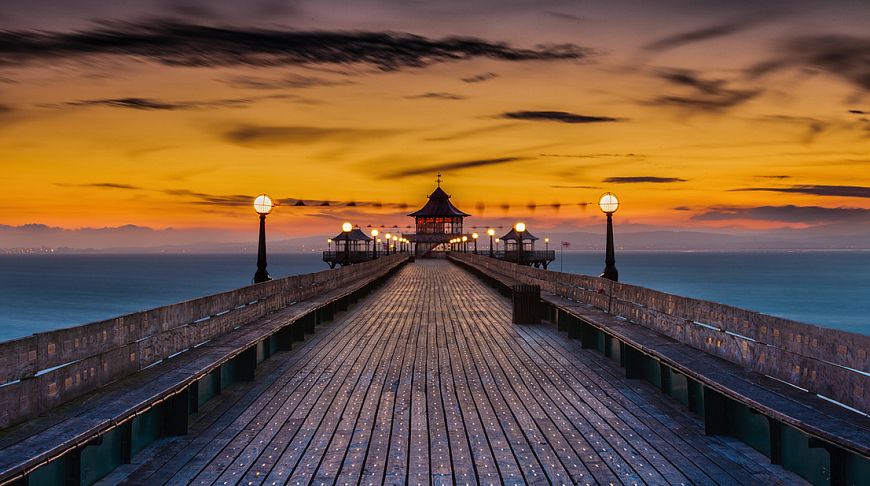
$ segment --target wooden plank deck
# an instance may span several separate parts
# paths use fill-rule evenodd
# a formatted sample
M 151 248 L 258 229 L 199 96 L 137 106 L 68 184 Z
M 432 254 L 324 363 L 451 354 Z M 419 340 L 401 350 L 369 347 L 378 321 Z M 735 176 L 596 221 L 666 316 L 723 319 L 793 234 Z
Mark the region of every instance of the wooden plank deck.
M 428 260 L 409 264 L 386 284 L 290 352 L 279 353 L 259 367 L 256 382 L 234 386 L 198 414 L 187 435 L 156 443 L 140 462 L 125 466 L 106 480 L 114 482 L 125 473 L 129 484 L 696 484 L 802 484 L 803 479 L 767 462 L 767 458 L 734 439 L 704 436 L 702 420 L 679 408 L 677 403 L 643 382 L 625 379 L 621 370 L 605 357 L 581 347 L 551 325 L 519 326 L 511 324 L 509 302 L 469 273 L 444 260 Z

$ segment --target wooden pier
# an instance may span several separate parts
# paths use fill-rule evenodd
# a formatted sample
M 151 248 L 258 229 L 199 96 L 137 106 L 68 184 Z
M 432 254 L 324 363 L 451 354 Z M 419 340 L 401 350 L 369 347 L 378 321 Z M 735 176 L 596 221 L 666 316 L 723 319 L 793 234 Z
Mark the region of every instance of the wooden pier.
M 767 436 L 777 450 L 761 447 L 709 413 L 721 406 L 726 420 L 738 409 L 716 400 L 732 382 L 717 388 L 699 376 L 709 369 L 704 356 L 727 363 L 699 350 L 693 358 L 698 368 L 682 401 L 676 383 L 689 384 L 666 358 L 655 358 L 659 386 L 649 384 L 648 365 L 664 338 L 645 328 L 630 337 L 623 319 L 598 334 L 579 325 L 579 309 L 586 313 L 585 326 L 607 326 L 613 315 L 555 294 L 553 283 L 541 299 L 547 324 L 512 325 L 510 300 L 498 292 L 517 282 L 532 284 L 546 272 L 474 255 L 453 255 L 454 260 L 422 260 L 406 265 L 407 255 L 398 254 L 324 273 L 321 293 L 298 294 L 271 311 L 251 314 L 248 320 L 200 345 L 56 407 L 16 420 L 20 423 L 0 432 L 0 481 L 32 484 L 238 484 L 802 484 L 806 479 L 786 469 L 792 456 L 819 442 L 805 461 L 815 460 L 828 483 L 859 484 L 867 470 L 870 428 L 867 416 L 819 400 L 819 411 L 797 410 L 795 393 L 772 387 L 765 391 L 779 397 L 782 408 L 769 424 L 785 424 L 789 417 L 816 414 L 815 430 L 789 423 L 790 437 L 804 448 Z M 758 396 L 746 401 L 766 424 L 771 400 Z M 302 283 L 270 283 L 278 296 Z M 97 477 L 93 458 L 115 461 Z M 647 332 L 649 347 L 637 352 L 634 338 Z M 863 343 L 859 336 L 845 354 L 857 356 Z M 326 284 L 330 272 L 343 272 L 340 283 Z M 680 344 L 671 340 L 669 350 L 676 355 Z M 108 411 L 94 406 L 113 402 Z

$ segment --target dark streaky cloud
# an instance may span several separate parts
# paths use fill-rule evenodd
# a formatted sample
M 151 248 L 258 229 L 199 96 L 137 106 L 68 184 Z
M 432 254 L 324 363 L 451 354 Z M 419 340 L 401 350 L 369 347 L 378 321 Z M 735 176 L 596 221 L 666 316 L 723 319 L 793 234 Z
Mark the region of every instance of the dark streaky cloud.
M 381 137 L 398 133 L 394 130 L 378 129 L 366 129 L 305 126 L 274 126 L 240 125 L 221 133 L 223 139 L 232 143 L 245 146 L 265 146 L 287 144 L 306 144 L 326 140 L 336 140 L 340 141 L 357 140 L 369 137 Z
M 341 86 L 346 85 L 355 84 L 355 81 L 345 80 L 333 80 L 317 77 L 297 75 L 291 75 L 280 78 L 271 78 L 248 76 L 234 76 L 225 80 L 226 83 L 232 87 L 240 89 L 255 89 L 259 90 L 280 89 L 301 89 L 315 87 Z
M 826 185 L 795 185 L 787 187 L 758 187 L 734 189 L 731 191 L 738 192 L 770 192 L 793 193 L 823 196 L 847 197 L 870 198 L 870 187 L 862 186 Z
M 644 51 L 659 52 L 692 44 L 734 34 L 746 30 L 767 19 L 757 17 L 753 19 L 738 19 L 734 21 L 717 24 L 686 31 L 667 36 L 654 41 L 644 46 Z
M 601 182 L 610 183 L 622 184 L 639 183 L 667 183 L 686 182 L 687 180 L 682 178 L 670 177 L 642 176 L 627 176 L 625 177 L 612 177 L 606 178 Z
M 128 184 L 121 183 L 101 182 L 95 183 L 81 183 L 77 184 L 67 183 L 54 183 L 54 185 L 62 187 L 71 187 L 94 188 L 123 189 L 121 190 L 145 190 L 142 187 Z
M 513 112 L 506 112 L 499 115 L 501 118 L 534 121 L 557 122 L 574 124 L 589 123 L 614 122 L 624 121 L 623 119 L 603 116 L 598 116 L 582 115 L 561 111 L 515 111 Z
M 666 70 L 658 73 L 659 77 L 675 85 L 689 88 L 694 92 L 688 95 L 665 95 L 654 99 L 648 103 L 655 105 L 673 106 L 689 110 L 703 112 L 720 112 L 747 102 L 761 94 L 762 90 L 758 89 L 745 90 L 730 88 L 727 81 L 719 79 L 705 79 L 692 70 Z
M 440 171 L 445 171 L 458 170 L 479 167 L 501 165 L 526 160 L 530 160 L 526 157 L 502 157 L 498 158 L 470 160 L 446 163 L 437 165 L 409 167 L 385 174 L 388 178 L 399 178 L 417 175 L 428 174 Z
M 221 102 L 168 102 L 147 98 L 130 97 L 128 98 L 119 98 L 79 100 L 63 103 L 63 105 L 70 106 L 103 106 L 119 108 L 125 108 L 148 111 L 153 110 L 163 110 L 167 111 L 193 109 L 217 106 L 222 103 L 234 105 L 243 104 L 243 100 L 225 100 Z
M 846 80 L 861 90 L 870 91 L 870 37 L 858 37 L 846 35 L 819 35 L 815 36 L 803 36 L 790 39 L 781 44 L 779 54 L 771 60 L 752 66 L 748 71 L 749 75 L 757 76 L 791 67 L 819 69 Z
M 428 92 L 422 94 L 410 96 L 405 97 L 408 99 L 424 99 L 447 100 L 461 100 L 466 98 L 464 96 L 457 94 L 445 92 Z
M 495 78 L 499 76 L 498 74 L 492 72 L 488 72 L 468 77 L 462 78 L 461 77 L 461 81 L 468 83 L 475 83 L 484 82 Z
M 803 206 L 787 205 L 780 206 L 739 207 L 733 206 L 712 206 L 709 211 L 692 216 L 691 219 L 702 221 L 742 220 L 756 220 L 795 223 L 815 224 L 856 221 L 870 221 L 870 209 L 837 207 L 833 208 L 814 206 Z
M 136 23 L 113 23 L 86 30 L 66 32 L 20 31 L 0 32 L 0 65 L 15 65 L 62 58 L 69 59 L 99 56 L 120 56 L 148 60 L 172 66 L 205 67 L 246 65 L 253 66 L 270 66 L 336 64 L 368 65 L 384 71 L 424 67 L 432 64 L 476 58 L 489 58 L 507 61 L 560 60 L 582 59 L 591 55 L 591 50 L 572 44 L 540 46 L 530 49 L 514 48 L 502 43 L 467 37 L 454 37 L 435 39 L 404 33 L 333 31 L 300 31 L 210 26 L 168 21 L 151 21 Z

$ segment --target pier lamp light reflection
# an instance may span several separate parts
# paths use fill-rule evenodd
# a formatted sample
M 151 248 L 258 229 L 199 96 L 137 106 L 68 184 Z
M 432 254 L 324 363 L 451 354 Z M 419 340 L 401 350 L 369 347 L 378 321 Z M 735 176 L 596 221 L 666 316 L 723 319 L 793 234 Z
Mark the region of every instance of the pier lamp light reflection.
M 614 212 L 618 209 L 619 203 L 618 199 L 614 194 L 607 192 L 600 197 L 599 204 L 601 211 L 605 213 L 607 218 L 606 242 L 605 268 L 600 277 L 614 281 L 618 281 L 618 272 L 615 265 L 615 255 L 612 217 Z
M 253 205 L 254 209 L 259 215 L 259 232 L 258 247 L 257 270 L 253 278 L 253 283 L 259 283 L 271 280 L 271 278 L 267 271 L 266 244 L 265 225 L 266 215 L 270 213 L 273 207 L 273 203 L 270 197 L 264 193 L 255 198 Z

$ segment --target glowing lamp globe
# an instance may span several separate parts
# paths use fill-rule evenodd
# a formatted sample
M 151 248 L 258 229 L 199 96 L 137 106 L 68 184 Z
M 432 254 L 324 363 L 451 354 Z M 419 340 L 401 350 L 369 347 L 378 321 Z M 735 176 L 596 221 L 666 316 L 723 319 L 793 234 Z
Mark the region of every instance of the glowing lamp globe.
M 619 202 L 615 194 L 609 192 L 602 195 L 599 200 L 599 206 L 602 212 L 607 214 L 614 213 L 618 208 Z
M 487 230 L 487 234 L 491 237 L 494 236 L 495 232 L 496 231 L 492 228 L 491 228 Z
M 546 242 L 544 243 L 549 243 L 549 241 L 550 241 L 548 237 L 545 237 L 544 241 Z
M 253 205 L 256 212 L 261 215 L 265 215 L 270 213 L 272 209 L 273 203 L 270 197 L 265 194 L 261 194 L 255 198 Z
M 397 241 L 398 239 L 398 237 L 394 235 L 393 238 L 392 236 L 393 241 Z
M 379 235 L 379 231 L 377 229 L 373 229 L 371 232 L 372 237 L 377 237 Z
M 519 222 L 515 225 L 515 229 L 516 231 L 521 233 L 525 231 L 526 230 L 526 226 L 523 222 Z
M 391 234 L 390 233 L 386 233 L 385 235 L 385 239 L 388 240 L 392 239 L 391 238 Z
M 462 236 L 461 240 L 463 241 L 461 242 L 467 242 L 468 239 L 467 236 Z
M 479 235 L 479 234 L 475 232 L 476 233 L 472 233 L 472 238 L 474 239 L 478 239 Z
M 346 233 L 351 231 L 352 229 L 352 224 L 348 222 L 346 222 L 342 224 L 342 231 Z

